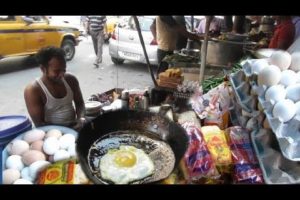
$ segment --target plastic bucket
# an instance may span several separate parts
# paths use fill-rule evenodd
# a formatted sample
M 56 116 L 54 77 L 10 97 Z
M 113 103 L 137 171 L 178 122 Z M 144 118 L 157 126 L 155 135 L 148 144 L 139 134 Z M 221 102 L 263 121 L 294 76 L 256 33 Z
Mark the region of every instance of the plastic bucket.
M 12 115 L 8 116 L 0 116 L 0 159 L 2 163 L 0 166 L 0 184 L 2 184 L 2 177 L 3 167 L 5 163 L 2 159 L 2 152 L 5 147 L 9 142 L 22 133 L 31 129 L 32 128 L 32 124 L 28 117 L 20 115 Z

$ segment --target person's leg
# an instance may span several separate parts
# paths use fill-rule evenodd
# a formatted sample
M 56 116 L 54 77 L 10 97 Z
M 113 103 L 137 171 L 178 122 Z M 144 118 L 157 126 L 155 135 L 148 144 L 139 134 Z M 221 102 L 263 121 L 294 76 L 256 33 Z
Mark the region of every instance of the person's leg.
M 99 65 L 101 63 L 102 63 L 103 46 L 104 42 L 104 34 L 101 30 L 101 32 L 99 32 L 97 39 L 98 39 L 97 42 L 97 48 L 98 46 L 97 53 L 97 57 L 95 63 Z
M 97 56 L 97 54 L 98 46 L 97 48 L 98 44 L 98 39 L 97 41 L 98 33 L 97 32 L 91 31 L 91 33 L 90 31 L 93 43 L 94 51 Z

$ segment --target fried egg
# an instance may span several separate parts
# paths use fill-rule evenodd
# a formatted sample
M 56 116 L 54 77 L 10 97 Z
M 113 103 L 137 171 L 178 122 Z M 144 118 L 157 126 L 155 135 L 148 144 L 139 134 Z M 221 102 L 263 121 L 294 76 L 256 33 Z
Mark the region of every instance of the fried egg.
M 119 149 L 110 149 L 100 160 L 100 167 L 101 177 L 104 179 L 109 180 L 116 184 L 127 184 L 134 181 L 140 180 L 154 173 L 154 164 L 150 157 L 141 149 L 139 149 L 133 146 L 121 145 Z

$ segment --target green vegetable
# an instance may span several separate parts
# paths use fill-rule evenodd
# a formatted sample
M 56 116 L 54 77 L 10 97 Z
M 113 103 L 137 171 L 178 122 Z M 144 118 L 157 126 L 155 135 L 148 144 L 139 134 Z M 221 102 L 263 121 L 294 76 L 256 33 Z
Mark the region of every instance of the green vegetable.
M 226 81 L 227 77 L 227 75 L 225 75 L 221 77 L 212 77 L 204 80 L 202 84 L 203 92 L 203 94 L 207 93 L 210 90 L 216 87 L 225 81 Z M 233 64 L 232 68 L 231 69 L 228 73 L 234 73 L 242 69 L 242 67 L 240 63 L 241 61 L 240 62 Z

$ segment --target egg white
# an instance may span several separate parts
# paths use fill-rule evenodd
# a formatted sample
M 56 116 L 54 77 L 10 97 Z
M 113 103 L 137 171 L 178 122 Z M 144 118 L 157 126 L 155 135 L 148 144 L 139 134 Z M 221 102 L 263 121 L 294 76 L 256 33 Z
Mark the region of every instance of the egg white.
M 125 146 L 120 146 L 119 150 L 114 149 L 109 151 L 101 158 L 100 163 L 100 170 L 102 178 L 109 180 L 115 183 L 116 184 L 127 184 L 134 181 L 140 180 L 154 173 L 154 166 L 153 162 L 149 156 L 142 150 L 134 147 L 132 146 L 127 146 L 123 145 Z M 122 150 L 133 152 L 136 157 L 136 162 L 133 166 L 129 167 L 122 167 L 116 164 L 114 161 L 118 151 Z

